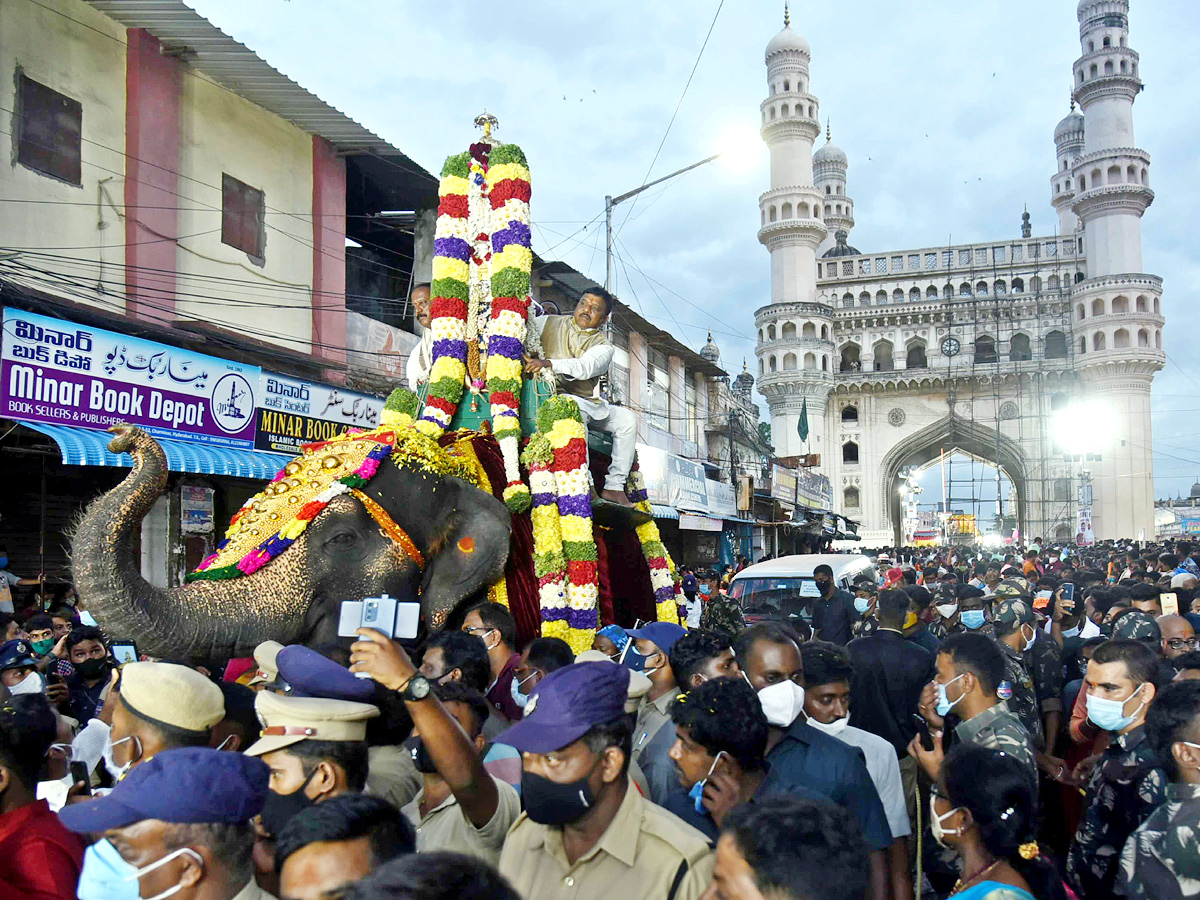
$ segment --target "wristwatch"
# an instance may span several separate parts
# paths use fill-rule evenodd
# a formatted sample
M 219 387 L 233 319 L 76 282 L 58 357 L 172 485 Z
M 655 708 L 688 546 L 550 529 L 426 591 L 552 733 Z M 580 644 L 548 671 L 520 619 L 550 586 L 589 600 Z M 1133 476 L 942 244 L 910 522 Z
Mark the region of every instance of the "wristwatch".
M 418 673 L 413 675 L 405 686 L 399 693 L 401 699 L 405 701 L 419 701 L 425 699 L 432 691 L 432 682 L 424 676 Z

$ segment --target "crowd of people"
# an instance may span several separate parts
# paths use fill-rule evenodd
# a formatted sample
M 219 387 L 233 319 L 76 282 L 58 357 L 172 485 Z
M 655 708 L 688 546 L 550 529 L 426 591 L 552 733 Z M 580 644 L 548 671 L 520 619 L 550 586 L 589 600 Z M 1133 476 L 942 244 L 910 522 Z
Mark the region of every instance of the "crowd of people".
M 68 590 L 0 616 L 0 897 L 11 898 L 258 900 L 622 897 L 662 900 L 914 900 L 927 897 L 996 900 L 1200 897 L 1200 660 L 1194 611 L 1200 556 L 1183 541 L 1148 547 L 1041 548 L 993 554 L 962 548 L 888 550 L 853 584 L 837 584 L 829 566 L 814 569 L 815 595 L 799 617 L 745 623 L 724 571 L 681 569 L 681 621 L 601 627 L 591 649 L 577 655 L 558 638 L 540 637 L 521 647 L 508 608 L 488 601 L 468 610 L 459 628 L 431 633 L 418 648 L 364 628 L 352 644 L 311 647 L 262 643 L 250 659 L 116 661 L 107 637 Z

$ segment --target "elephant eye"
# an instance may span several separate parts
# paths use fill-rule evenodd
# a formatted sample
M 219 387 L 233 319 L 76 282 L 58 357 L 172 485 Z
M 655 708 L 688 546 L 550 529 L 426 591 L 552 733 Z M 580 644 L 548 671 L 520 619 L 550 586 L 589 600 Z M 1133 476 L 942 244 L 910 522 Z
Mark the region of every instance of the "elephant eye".
M 326 542 L 327 545 L 339 548 L 344 548 L 352 545 L 357 542 L 357 535 L 350 531 L 340 531 L 330 536 Z

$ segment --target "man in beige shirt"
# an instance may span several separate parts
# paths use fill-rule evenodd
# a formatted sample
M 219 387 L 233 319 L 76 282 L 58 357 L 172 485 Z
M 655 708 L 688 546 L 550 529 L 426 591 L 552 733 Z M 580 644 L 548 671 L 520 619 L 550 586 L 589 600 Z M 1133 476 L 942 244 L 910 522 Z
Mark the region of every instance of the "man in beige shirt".
M 497 864 L 507 831 L 520 813 L 520 799 L 514 787 L 487 773 L 482 759 L 487 743 L 482 732 L 490 707 L 477 690 L 455 682 L 434 686 L 413 664 L 402 647 L 375 630 L 363 629 L 351 652 L 352 671 L 367 673 L 378 682 L 400 694 L 413 721 L 413 732 L 417 742 L 413 750 L 415 768 L 424 775 L 422 789 L 402 811 L 417 829 L 417 852 L 437 850 L 460 852 Z
M 523 753 L 522 798 L 527 808 L 510 831 L 498 867 L 525 900 L 546 900 L 637 897 L 641 900 L 696 900 L 708 885 L 714 867 L 710 843 L 702 834 L 665 810 L 647 801 L 628 781 L 632 725 L 625 711 L 629 671 L 610 662 L 587 662 L 570 665 L 547 676 L 530 696 L 524 719 L 503 734 L 503 740 Z

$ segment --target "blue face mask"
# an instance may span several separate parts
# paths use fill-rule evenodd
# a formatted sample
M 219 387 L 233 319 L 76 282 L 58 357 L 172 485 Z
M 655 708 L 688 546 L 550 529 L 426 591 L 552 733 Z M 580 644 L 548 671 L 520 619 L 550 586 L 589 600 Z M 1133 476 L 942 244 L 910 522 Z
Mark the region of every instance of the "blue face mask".
M 133 866 L 125 862 L 108 840 L 101 840 L 87 848 L 77 888 L 77 900 L 140 900 L 139 882 L 133 877 L 137 871 Z
M 950 701 L 947 694 L 947 688 L 964 676 L 960 675 L 950 681 L 943 684 L 934 682 L 937 690 L 938 698 L 936 710 L 938 715 L 944 717 L 957 705 L 965 694 L 961 694 L 954 701 Z
M 712 589 L 710 584 L 704 584 L 699 586 L 699 593 L 704 596 L 710 596 Z
M 694 783 L 692 787 L 689 791 L 689 798 L 693 801 L 695 811 L 699 814 L 705 813 L 703 802 L 703 794 L 704 788 L 707 782 L 711 777 L 716 765 L 725 751 L 719 751 L 704 779 Z
M 970 630 L 976 630 L 982 627 L 985 623 L 985 614 L 983 610 L 962 610 L 960 613 L 960 620 L 965 627 Z
M 1126 716 L 1122 713 L 1128 700 L 1141 690 L 1142 684 L 1126 700 L 1112 700 L 1088 694 L 1086 700 L 1087 714 L 1090 721 L 1102 730 L 1117 733 L 1121 732 L 1132 724 L 1145 707 L 1147 701 L 1143 701 L 1135 708 L 1133 716 Z
M 624 654 L 620 657 L 619 662 L 636 672 L 644 672 L 647 658 L 635 649 L 631 640 Z
M 870 606 L 870 598 L 856 597 L 854 600 L 854 607 L 859 614 L 866 614 Z

